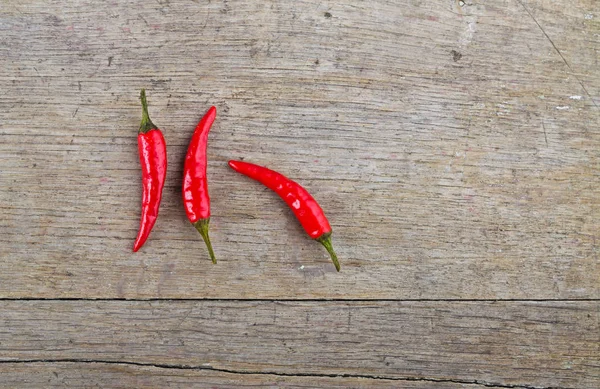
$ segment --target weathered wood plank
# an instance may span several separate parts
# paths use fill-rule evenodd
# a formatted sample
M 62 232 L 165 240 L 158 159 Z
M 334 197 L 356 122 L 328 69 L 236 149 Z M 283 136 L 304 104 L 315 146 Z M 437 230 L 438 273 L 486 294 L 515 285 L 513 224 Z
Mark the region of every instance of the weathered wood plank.
M 220 369 L 241 372 L 288 374 L 346 374 L 387 378 L 429 379 L 495 385 L 517 385 L 523 387 L 597 388 L 600 384 L 600 304 L 596 302 L 502 302 L 490 303 L 456 302 L 354 303 L 163 301 L 132 302 L 122 301 L 1 301 L 0 306 L 0 361 L 63 360 L 67 359 L 106 362 L 123 362 Z
M 0 297 L 60 297 L 407 298 L 487 298 L 491 299 L 600 298 L 598 258 L 600 222 L 599 110 L 600 76 L 598 69 L 600 2 L 589 0 L 563 2 L 500 0 L 495 2 L 439 0 L 425 2 L 363 1 L 169 1 L 73 2 L 32 0 L 2 3 L 0 23 Z M 137 95 L 141 87 L 148 88 L 151 116 L 163 128 L 169 147 L 169 171 L 160 218 L 147 245 L 137 255 L 130 252 L 138 225 L 140 194 L 136 139 L 140 110 Z M 227 169 L 228 158 L 242 158 L 275 168 L 304 184 L 324 206 L 334 228 L 334 243 L 341 259 L 342 274 L 336 274 L 323 248 L 305 236 L 295 219 L 276 196 Z M 209 144 L 209 175 L 213 209 L 211 234 L 220 264 L 211 266 L 202 240 L 186 220 L 180 200 L 182 160 L 197 118 L 213 103 L 220 110 Z
M 301 377 L 277 376 L 258 374 L 241 374 L 227 373 L 210 370 L 187 370 L 100 363 L 12 363 L 0 364 L 0 387 L 13 388 L 89 388 L 93 387 L 118 389 L 171 388 L 217 388 L 221 389 L 232 388 L 346 388 L 351 389 L 372 388 L 383 389 L 390 388 L 425 389 L 429 388 L 440 389 L 478 389 L 481 385 L 444 382 L 414 381 L 340 377 Z

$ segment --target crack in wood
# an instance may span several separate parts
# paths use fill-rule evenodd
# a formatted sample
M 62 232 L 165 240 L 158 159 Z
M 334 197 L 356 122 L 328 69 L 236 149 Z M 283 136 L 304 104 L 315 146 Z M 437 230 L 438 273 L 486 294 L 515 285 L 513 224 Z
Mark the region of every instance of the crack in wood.
M 332 378 L 355 378 L 379 380 L 428 382 L 443 383 L 452 383 L 470 385 L 478 385 L 483 387 L 496 388 L 539 389 L 573 389 L 575 388 L 534 386 L 525 384 L 508 384 L 489 382 L 478 380 L 466 380 L 447 378 L 413 377 L 408 376 L 404 377 L 384 376 L 380 375 L 337 373 L 287 373 L 272 371 L 256 371 L 227 369 L 201 365 L 169 364 L 142 362 L 87 359 L 77 359 L 69 358 L 67 359 L 39 359 L 17 360 L 0 360 L 0 364 L 19 364 L 52 363 L 57 364 L 62 363 L 66 363 L 124 365 L 156 368 L 161 369 L 194 370 L 206 370 L 224 373 L 244 375 L 266 375 L 288 377 L 309 377 Z
M 527 7 L 523 4 L 522 0 L 516 0 L 527 13 L 536 24 L 551 44 L 555 51 L 556 51 L 572 74 L 578 82 L 592 103 L 597 109 L 599 108 L 594 99 L 578 76 L 577 76 L 568 62 L 553 41 L 532 14 Z
M 543 119 L 542 118 L 541 124 L 542 122 L 542 126 L 544 133 L 545 141 L 547 148 L 548 146 L 548 141 L 547 134 L 545 126 Z
M 58 297 L 54 298 L 34 297 L 0 297 L 0 302 L 5 301 L 62 301 L 117 302 L 198 302 L 206 301 L 207 302 L 313 302 L 317 303 L 326 302 L 339 302 L 341 303 L 366 302 L 463 302 L 467 303 L 474 302 L 491 302 L 489 303 L 501 302 L 600 302 L 600 298 L 583 298 L 549 299 L 467 299 L 453 298 L 431 299 L 426 298 L 422 299 L 392 299 L 386 298 L 382 299 L 374 298 L 330 298 L 256 298 L 162 298 L 98 298 Z

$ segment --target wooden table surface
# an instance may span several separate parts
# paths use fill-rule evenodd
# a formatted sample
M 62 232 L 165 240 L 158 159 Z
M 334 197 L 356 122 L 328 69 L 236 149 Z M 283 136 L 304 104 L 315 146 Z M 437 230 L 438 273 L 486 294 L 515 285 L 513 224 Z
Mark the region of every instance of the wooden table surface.
M 363 1 L 139 0 L 116 1 L 0 0 L 0 387 L 225 388 L 229 387 L 442 388 L 600 388 L 600 1 L 502 0 Z M 275 194 L 227 168 L 227 159 L 243 159 L 276 169 L 304 185 L 324 207 L 334 230 L 333 240 L 343 268 L 337 274 L 324 248 L 305 235 L 291 212 Z M 139 224 L 141 181 L 137 149 L 141 88 L 147 88 L 152 120 L 162 128 L 168 144 L 168 173 L 160 216 L 147 244 L 137 253 L 130 252 Z M 219 110 L 208 144 L 208 174 L 212 204 L 211 237 L 219 262 L 213 266 L 201 238 L 185 217 L 180 194 L 183 159 L 195 124 L 211 104 Z

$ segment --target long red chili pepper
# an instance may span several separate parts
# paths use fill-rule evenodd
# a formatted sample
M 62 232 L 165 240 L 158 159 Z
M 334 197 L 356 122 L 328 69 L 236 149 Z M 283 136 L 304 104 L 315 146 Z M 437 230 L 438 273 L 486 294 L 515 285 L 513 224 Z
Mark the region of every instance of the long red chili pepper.
M 140 161 L 142 172 L 143 193 L 142 198 L 142 208 L 139 231 L 132 250 L 136 252 L 141 248 L 147 239 L 157 219 L 161 198 L 166 176 L 167 164 L 166 142 L 160 129 L 154 125 L 150 119 L 148 112 L 148 108 L 144 89 L 142 89 L 140 95 L 143 111 L 142 119 L 139 130 L 138 137 L 138 145 Z
M 206 156 L 208 136 L 211 127 L 216 117 L 216 109 L 213 105 L 202 118 L 196 127 L 188 148 L 184 166 L 184 175 L 182 192 L 185 210 L 188 218 L 201 235 L 206 244 L 213 263 L 217 263 L 208 233 L 208 229 L 210 218 L 210 199 L 208 191 L 206 170 L 207 166 L 207 156 Z
M 331 239 L 332 229 L 322 209 L 316 201 L 302 186 L 279 173 L 264 167 L 249 163 L 230 160 L 229 165 L 232 169 L 253 179 L 261 183 L 279 195 L 287 204 L 290 207 L 301 224 L 310 237 L 320 242 L 326 248 L 329 253 L 337 271 L 340 271 L 340 265 L 332 246 Z

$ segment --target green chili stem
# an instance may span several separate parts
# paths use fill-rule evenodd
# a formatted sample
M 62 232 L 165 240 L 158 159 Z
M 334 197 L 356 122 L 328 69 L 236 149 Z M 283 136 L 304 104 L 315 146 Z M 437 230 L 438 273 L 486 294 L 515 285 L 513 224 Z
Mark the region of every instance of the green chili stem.
M 148 106 L 146 98 L 145 89 L 142 89 L 140 95 L 142 106 L 143 111 L 142 114 L 142 120 L 140 126 L 139 133 L 146 133 L 151 130 L 157 128 L 152 122 L 149 116 L 148 110 Z
M 340 271 L 340 265 L 336 254 L 333 248 L 331 240 L 331 233 L 323 234 L 323 235 L 317 239 L 326 249 L 330 255 L 335 267 L 338 272 Z
M 206 219 L 201 219 L 194 223 L 193 224 L 194 226 L 201 235 L 208 249 L 211 258 L 213 263 L 216 264 L 217 262 L 212 246 L 208 233 L 208 228 L 210 217 Z

